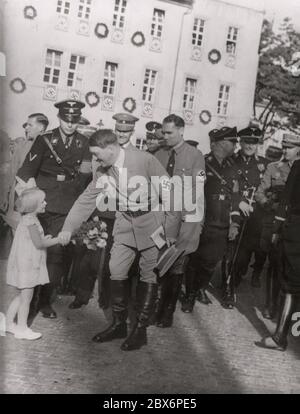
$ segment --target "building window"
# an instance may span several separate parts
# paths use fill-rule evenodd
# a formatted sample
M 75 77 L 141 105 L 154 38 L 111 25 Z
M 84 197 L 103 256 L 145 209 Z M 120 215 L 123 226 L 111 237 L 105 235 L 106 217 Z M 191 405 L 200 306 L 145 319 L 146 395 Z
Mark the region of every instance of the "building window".
M 230 26 L 228 30 L 227 40 L 226 45 L 226 52 L 229 54 L 235 55 L 236 53 L 237 42 L 238 32 L 238 28 Z
M 115 94 L 116 78 L 118 64 L 110 62 L 106 62 L 105 67 L 104 75 L 103 86 L 102 90 L 103 94 L 113 95 Z
M 91 4 L 92 0 L 80 0 L 78 12 L 78 16 L 79 18 L 88 20 L 90 16 L 91 8 Z
M 157 71 L 149 69 L 146 69 L 145 73 L 143 89 L 142 97 L 142 101 L 152 103 L 154 99 L 156 85 L 157 79 Z
M 228 85 L 222 84 L 220 87 L 218 99 L 218 103 L 217 114 L 222 116 L 226 116 L 228 112 L 229 99 L 230 95 L 230 86 Z
M 61 65 L 62 52 L 50 49 L 47 49 L 46 60 L 44 75 L 43 81 L 47 83 L 58 84 L 59 82 L 60 71 Z
M 125 13 L 127 4 L 127 0 L 115 0 L 115 4 L 113 18 L 113 26 L 118 29 L 124 29 L 125 23 Z
M 165 17 L 165 11 L 157 9 L 154 9 L 153 13 L 151 29 L 151 36 L 159 38 L 163 37 L 162 36 L 163 25 Z
M 85 57 L 72 54 L 70 60 L 67 84 L 68 87 L 73 87 L 79 89 L 80 89 L 82 85 L 83 75 L 83 69 L 85 62 Z
M 194 108 L 195 98 L 196 92 L 197 80 L 195 79 L 190 78 L 186 78 L 183 99 L 183 108 L 187 110 L 193 110 Z
M 70 9 L 70 1 L 60 0 L 58 0 L 57 5 L 57 10 L 56 8 L 57 13 L 68 15 L 69 15 Z
M 192 44 L 195 46 L 202 46 L 203 39 L 203 35 L 205 22 L 204 20 L 199 18 L 195 18 L 194 21 L 192 37 Z

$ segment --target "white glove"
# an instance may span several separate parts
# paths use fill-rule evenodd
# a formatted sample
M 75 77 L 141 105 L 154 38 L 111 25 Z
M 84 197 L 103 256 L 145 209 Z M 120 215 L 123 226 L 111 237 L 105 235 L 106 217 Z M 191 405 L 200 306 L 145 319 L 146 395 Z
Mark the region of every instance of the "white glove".
M 244 201 L 241 201 L 239 205 L 239 208 L 245 216 L 249 217 L 250 213 L 253 212 L 253 207 L 251 205 Z

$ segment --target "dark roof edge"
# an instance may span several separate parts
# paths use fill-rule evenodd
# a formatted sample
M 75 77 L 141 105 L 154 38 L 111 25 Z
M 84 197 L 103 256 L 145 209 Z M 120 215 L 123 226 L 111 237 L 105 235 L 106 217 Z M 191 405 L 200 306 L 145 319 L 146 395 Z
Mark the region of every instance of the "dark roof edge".
M 193 6 L 194 0 L 159 0 L 161 1 L 169 3 L 175 5 L 185 7 L 192 8 Z

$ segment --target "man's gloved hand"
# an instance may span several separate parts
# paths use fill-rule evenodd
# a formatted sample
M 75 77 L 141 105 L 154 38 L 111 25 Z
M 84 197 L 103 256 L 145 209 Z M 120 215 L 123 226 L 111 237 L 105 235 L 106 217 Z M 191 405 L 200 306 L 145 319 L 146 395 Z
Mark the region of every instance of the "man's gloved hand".
M 228 238 L 230 241 L 234 241 L 235 240 L 239 233 L 239 225 L 235 223 L 231 223 L 230 225 Z
M 276 247 L 278 245 L 280 238 L 280 237 L 279 233 L 274 233 L 273 232 L 271 241 L 272 245 Z
M 244 215 L 245 216 L 249 217 L 251 215 L 249 214 L 253 212 L 253 207 L 248 203 L 244 201 L 241 201 L 239 205 L 239 209 L 241 210 Z

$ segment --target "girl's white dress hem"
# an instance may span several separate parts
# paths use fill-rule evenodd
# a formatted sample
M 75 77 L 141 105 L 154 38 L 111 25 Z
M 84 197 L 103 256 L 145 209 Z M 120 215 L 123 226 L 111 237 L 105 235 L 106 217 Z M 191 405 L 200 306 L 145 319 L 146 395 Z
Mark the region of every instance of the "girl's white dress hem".
M 49 283 L 49 278 L 46 263 L 46 249 L 37 249 L 32 241 L 29 230 L 29 226 L 36 224 L 42 237 L 45 236 L 41 225 L 36 216 L 31 214 L 27 214 L 22 216 L 15 233 L 8 261 L 7 270 L 7 284 L 16 287 L 20 289 L 29 288 Z

